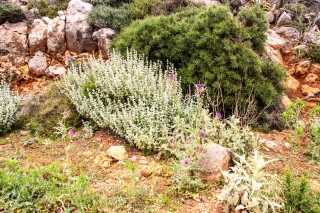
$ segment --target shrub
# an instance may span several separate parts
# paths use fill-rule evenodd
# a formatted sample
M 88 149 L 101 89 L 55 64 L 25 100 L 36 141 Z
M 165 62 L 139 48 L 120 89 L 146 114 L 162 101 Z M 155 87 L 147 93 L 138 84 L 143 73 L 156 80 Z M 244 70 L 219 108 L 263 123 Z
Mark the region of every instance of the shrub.
M 235 166 L 231 168 L 232 172 L 222 172 L 226 183 L 220 195 L 216 196 L 221 200 L 226 202 L 225 208 L 225 212 L 269 212 L 268 209 L 275 212 L 276 207 L 282 207 L 278 204 L 282 199 L 278 196 L 280 193 L 280 181 L 276 177 L 269 174 L 262 169 L 273 161 L 269 161 L 265 162 L 262 156 L 261 157 L 256 150 L 254 155 L 246 159 L 246 158 L 237 155 L 239 161 L 234 160 Z
M 310 45 L 308 46 L 308 50 L 312 63 L 318 62 L 319 64 L 320 60 L 320 44 L 315 44 L 317 45 Z
M 190 84 L 199 83 L 204 83 L 210 96 L 214 96 L 214 90 L 220 89 L 223 95 L 224 105 L 226 109 L 226 113 L 230 115 L 232 110 L 237 105 L 243 106 L 252 93 L 255 95 L 258 106 L 262 107 L 274 100 L 278 97 L 278 93 L 282 92 L 283 88 L 280 83 L 286 74 L 285 70 L 277 66 L 266 67 L 260 60 L 257 52 L 261 52 L 265 36 L 262 35 L 266 28 L 266 20 L 260 8 L 246 9 L 239 16 L 240 21 L 231 15 L 228 7 L 217 7 L 213 6 L 206 10 L 194 9 L 173 15 L 147 18 L 143 20 L 139 20 L 134 22 L 117 36 L 112 44 L 115 49 L 121 51 L 124 55 L 127 48 L 131 48 L 136 49 L 139 53 L 146 54 L 150 60 L 170 61 L 177 67 L 178 73 L 181 77 L 184 93 L 188 90 Z M 268 73 L 270 71 L 275 75 L 273 77 Z M 250 11 L 246 16 L 245 11 Z
M 315 213 L 320 211 L 320 195 L 316 195 L 316 193 L 311 189 L 310 189 L 308 181 L 306 178 L 302 178 L 298 179 L 294 177 L 291 173 L 287 172 L 285 175 L 283 182 L 283 186 L 284 190 L 283 189 L 284 201 L 284 210 L 289 213 L 294 212 Z
M 142 19 L 146 16 L 151 13 L 152 8 L 156 6 L 162 2 L 161 0 L 134 0 L 133 2 L 129 4 L 132 14 L 132 15 L 134 19 Z
M 86 0 L 84 1 L 94 5 L 95 6 L 100 5 L 104 5 L 112 7 L 116 7 L 120 6 L 125 3 L 129 3 L 133 0 Z
M 170 65 L 163 73 L 159 63 L 149 63 L 142 56 L 138 56 L 136 52 L 130 51 L 124 59 L 120 54 L 115 52 L 111 54 L 108 62 L 103 62 L 102 59 L 97 60 L 90 58 L 87 65 L 82 68 L 74 67 L 68 70 L 68 74 L 63 77 L 60 83 L 60 87 L 76 107 L 79 113 L 84 116 L 91 119 L 101 127 L 109 127 L 117 133 L 127 139 L 130 144 L 141 149 L 159 149 L 161 144 L 165 142 L 163 129 L 170 129 L 174 117 L 177 113 L 181 100 L 182 96 L 179 82 L 177 81 L 175 70 Z M 78 72 L 84 68 L 85 72 Z
M 0 4 L 0 24 L 2 24 L 6 22 L 7 21 L 11 22 L 9 23 L 14 23 L 19 22 L 26 18 L 20 7 L 16 5 L 8 4 L 10 3 L 6 3 L 4 4 Z
M 37 97 L 32 96 L 28 99 L 26 101 L 22 109 L 18 114 L 17 128 L 22 128 L 30 130 L 32 134 L 44 136 L 49 137 L 53 137 L 56 130 L 54 129 L 61 118 L 61 116 L 56 116 L 64 112 L 65 109 L 68 109 L 70 114 L 69 118 L 65 121 L 67 126 L 76 128 L 81 126 L 82 122 L 82 118 L 77 112 L 75 108 L 67 97 L 59 91 L 59 89 L 55 83 L 53 83 L 46 92 L 41 94 Z
M 0 134 L 2 134 L 6 132 L 10 129 L 12 125 L 15 121 L 15 115 L 17 112 L 19 108 L 20 101 L 20 97 L 18 95 L 14 95 L 10 90 L 10 85 L 8 84 L 3 80 L 1 80 L 0 85 Z
M 70 0 L 55 0 L 54 3 L 50 3 L 53 1 L 47 0 L 30 0 L 27 5 L 27 9 L 36 8 L 38 9 L 41 16 L 47 16 L 50 18 L 54 18 L 57 16 L 57 12 L 61 10 L 65 10 L 67 7 Z
M 88 23 L 93 25 L 99 28 L 111 28 L 116 30 L 119 31 L 125 26 L 129 25 L 131 23 L 132 17 L 131 12 L 128 5 L 126 4 L 125 4 L 118 8 L 114 8 L 109 6 L 103 5 L 99 5 L 93 8 L 93 10 L 89 13 L 88 18 Z

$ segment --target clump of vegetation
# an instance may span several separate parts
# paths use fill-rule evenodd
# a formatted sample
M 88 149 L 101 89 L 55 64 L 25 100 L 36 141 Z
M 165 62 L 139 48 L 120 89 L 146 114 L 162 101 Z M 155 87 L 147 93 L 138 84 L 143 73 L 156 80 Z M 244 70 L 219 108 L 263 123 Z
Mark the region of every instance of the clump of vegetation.
M 313 44 L 315 45 L 310 45 L 308 46 L 308 50 L 312 63 L 320 62 L 320 44 Z
M 281 187 L 280 186 L 280 180 L 264 171 L 263 170 L 271 161 L 265 162 L 262 156 L 256 151 L 254 155 L 246 158 L 242 156 L 236 155 L 238 160 L 234 160 L 235 166 L 231 168 L 232 172 L 223 172 L 226 184 L 218 198 L 226 202 L 225 209 L 226 213 L 231 211 L 234 212 L 268 212 L 269 209 L 276 213 L 280 206 L 281 199 L 279 196 Z
M 8 131 L 15 122 L 16 120 L 15 116 L 18 110 L 19 110 L 20 102 L 20 97 L 17 95 L 12 93 L 10 89 L 10 85 L 8 84 L 3 80 L 1 80 L 0 83 L 0 134 L 2 134 Z
M 279 66 L 269 66 L 260 61 L 258 53 L 263 52 L 265 37 L 264 33 L 268 28 L 267 22 L 264 14 L 258 6 L 251 8 L 245 8 L 241 10 L 237 17 L 230 16 L 230 10 L 226 7 L 217 7 L 213 6 L 206 10 L 194 9 L 168 16 L 150 17 L 143 20 L 135 21 L 115 38 L 112 47 L 125 54 L 127 48 L 131 48 L 136 49 L 139 53 L 144 54 L 150 59 L 154 61 L 158 60 L 165 62 L 168 60 L 174 64 L 178 71 L 179 76 L 181 76 L 182 85 L 185 93 L 187 92 L 190 84 L 196 84 L 200 82 L 205 84 L 209 96 L 213 97 L 216 91 L 220 91 L 221 97 L 220 109 L 224 109 L 223 113 L 230 115 L 236 106 L 244 106 L 251 95 L 255 96 L 255 103 L 260 109 L 276 99 L 278 95 L 284 89 L 281 83 L 286 75 L 285 70 Z M 270 71 L 274 74 L 271 78 Z
M 55 0 L 54 3 L 50 3 L 52 2 L 48 0 L 30 0 L 32 1 L 28 1 L 27 8 L 29 9 L 36 8 L 38 9 L 41 16 L 47 16 L 50 18 L 54 18 L 58 15 L 57 12 L 61 10 L 65 10 L 67 7 L 70 0 Z
M 305 178 L 301 178 L 299 179 L 293 176 L 290 172 L 286 172 L 283 182 L 283 186 L 284 190 L 283 192 L 284 200 L 284 210 L 289 213 L 294 212 L 316 213 L 320 211 L 320 194 L 317 195 L 309 186 L 309 181 Z
M 19 162 L 15 160 L 9 159 L 4 164 L 0 164 L 0 187 L 1 191 L 0 204 L 0 210 L 8 212 L 36 212 L 40 211 L 49 212 L 54 212 L 58 211 L 69 212 L 77 211 L 82 212 L 96 212 L 99 204 L 98 201 L 98 193 L 88 191 L 90 182 L 87 177 L 82 174 L 74 174 L 72 170 L 68 167 L 64 167 L 56 163 L 50 163 L 52 164 L 40 168 L 30 169 L 23 168 L 19 166 Z
M 99 5 L 93 8 L 93 9 L 89 14 L 87 19 L 88 23 L 94 25 L 95 27 L 102 28 L 111 28 L 116 30 L 119 32 L 124 27 L 130 24 L 132 20 L 132 16 L 131 11 L 128 4 L 124 4 L 117 8 L 116 8 L 104 5 Z
M 117 7 L 122 6 L 120 5 L 127 3 L 129 3 L 133 0 L 84 0 L 84 1 L 94 5 L 95 6 L 99 5 L 103 5 L 113 7 Z
M 69 114 L 69 118 L 65 121 L 67 126 L 76 128 L 81 126 L 82 122 L 82 118 L 77 112 L 75 108 L 70 101 L 59 89 L 54 82 L 45 93 L 41 94 L 39 98 L 31 97 L 26 101 L 25 105 L 22 109 L 18 114 L 18 119 L 16 128 L 21 128 L 30 130 L 33 135 L 40 136 L 52 137 L 55 135 L 55 131 L 54 127 L 56 127 L 61 117 L 56 115 L 62 114 L 67 108 Z
M 4 3 L 6 4 L 0 4 L 0 25 L 6 22 L 7 21 L 11 22 L 9 23 L 14 23 L 19 22 L 26 18 L 20 7 L 20 6 L 15 5 L 8 3 Z
M 142 19 L 147 16 L 147 15 L 151 13 L 152 8 L 153 8 L 158 5 L 161 4 L 162 1 L 160 0 L 135 0 L 129 4 L 132 15 L 134 19 Z

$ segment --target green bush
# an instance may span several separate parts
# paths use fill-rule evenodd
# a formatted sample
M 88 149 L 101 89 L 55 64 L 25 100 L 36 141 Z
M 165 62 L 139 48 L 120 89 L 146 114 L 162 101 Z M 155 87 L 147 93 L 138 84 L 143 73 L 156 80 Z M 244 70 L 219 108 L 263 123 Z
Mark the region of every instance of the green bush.
M 125 26 L 129 25 L 132 21 L 132 17 L 130 9 L 128 5 L 129 4 L 125 4 L 118 8 L 114 8 L 109 6 L 103 5 L 99 5 L 93 8 L 94 9 L 90 12 L 87 20 L 89 24 L 91 24 L 99 28 L 111 28 L 115 30 L 119 31 Z
M 320 194 L 317 195 L 309 186 L 309 181 L 305 178 L 296 179 L 291 173 L 287 172 L 285 175 L 283 182 L 283 186 L 284 190 L 283 192 L 284 198 L 284 208 L 285 212 L 289 213 L 293 212 L 316 213 L 320 212 Z
M 8 3 L 4 3 L 6 4 L 0 4 L 0 24 L 2 24 L 6 22 L 7 21 L 11 22 L 9 23 L 14 23 L 19 22 L 26 18 L 21 9 L 19 6 L 10 4 Z
M 133 1 L 131 0 L 84 0 L 84 1 L 94 5 L 95 6 L 99 5 L 103 5 L 113 7 L 118 7 L 125 3 L 129 3 Z
M 20 167 L 18 161 L 9 159 L 0 167 L 0 189 L 1 193 L 0 200 L 0 210 L 6 212 L 57 212 L 63 210 L 63 212 L 97 212 L 98 197 L 97 193 L 86 193 L 90 183 L 87 177 L 82 174 L 77 175 L 72 173 L 70 168 L 54 163 L 40 168 L 30 169 Z
M 320 60 L 320 44 L 316 44 L 318 45 L 310 45 L 308 46 L 308 50 L 312 63 L 318 62 L 319 64 Z
M 70 0 L 55 0 L 52 4 L 50 0 L 30 0 L 27 5 L 27 9 L 36 8 L 38 9 L 41 16 L 47 16 L 50 18 L 54 18 L 58 15 L 57 12 L 61 10 L 65 10 L 67 7 Z
M 134 0 L 133 2 L 129 4 L 132 14 L 133 18 L 136 19 L 142 19 L 149 14 L 150 14 L 152 8 L 156 6 L 162 2 L 161 0 Z
M 0 83 L 0 134 L 2 134 L 6 132 L 10 129 L 12 125 L 15 121 L 15 116 L 19 108 L 20 101 L 20 97 L 17 95 L 13 95 L 11 91 L 10 90 L 10 85 L 8 84 L 3 80 Z
M 136 49 L 139 53 L 144 54 L 150 59 L 154 61 L 158 60 L 165 62 L 168 60 L 173 63 L 178 70 L 178 73 L 181 77 L 184 92 L 187 92 L 190 84 L 203 83 L 212 98 L 216 90 L 220 89 L 222 93 L 223 97 L 225 112 L 230 115 L 235 105 L 244 106 L 250 95 L 254 94 L 259 107 L 263 107 L 277 98 L 279 93 L 283 91 L 282 82 L 286 74 L 285 70 L 278 65 L 273 65 L 269 62 L 261 62 L 258 55 L 263 49 L 263 44 L 266 38 L 263 34 L 267 29 L 267 22 L 264 14 L 258 6 L 240 11 L 238 17 L 233 17 L 227 7 L 217 7 L 213 6 L 206 10 L 194 9 L 168 16 L 152 17 L 141 20 L 135 21 L 115 38 L 112 47 L 125 54 L 127 48 L 131 48 Z
M 94 121 L 102 128 L 106 127 L 110 128 L 123 137 L 133 146 L 143 149 L 159 149 L 161 144 L 165 143 L 164 133 L 164 129 L 170 129 L 175 115 L 177 115 L 179 106 L 182 98 L 180 84 L 177 80 L 175 71 L 171 66 L 164 72 L 162 72 L 160 63 L 151 64 L 144 58 L 132 51 L 127 54 L 127 58 L 123 58 L 119 53 L 113 53 L 107 62 L 90 58 L 87 65 L 83 67 L 74 67 L 68 70 L 68 74 L 64 76 L 60 82 L 60 87 L 76 107 L 78 112 L 82 115 Z M 83 69 L 85 72 L 78 71 Z
M 67 126 L 76 128 L 81 126 L 82 122 L 82 118 L 77 112 L 75 108 L 69 100 L 65 95 L 61 93 L 56 84 L 54 82 L 47 91 L 37 97 L 31 97 L 26 102 L 22 109 L 18 114 L 17 124 L 16 128 L 21 128 L 30 130 L 32 134 L 44 136 L 49 137 L 53 137 L 56 130 L 54 128 L 61 119 L 63 111 L 68 108 L 70 114 L 69 118 L 65 121 Z

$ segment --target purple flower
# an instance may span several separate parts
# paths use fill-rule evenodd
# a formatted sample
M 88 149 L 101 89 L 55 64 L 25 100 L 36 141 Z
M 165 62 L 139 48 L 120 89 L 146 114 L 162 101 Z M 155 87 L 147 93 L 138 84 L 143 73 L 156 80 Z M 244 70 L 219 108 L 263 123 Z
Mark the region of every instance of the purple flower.
M 201 132 L 200 135 L 202 137 L 206 137 L 206 133 L 205 132 Z
M 217 113 L 216 116 L 218 119 L 221 119 L 222 116 L 221 113 Z
M 75 134 L 75 132 L 71 130 L 69 131 L 69 135 L 71 135 L 71 136 Z
M 199 90 L 203 90 L 204 89 L 204 85 L 202 84 L 198 84 L 196 86 L 198 91 Z
M 190 139 L 189 135 L 188 137 L 187 135 L 185 138 L 185 141 L 189 141 Z
M 200 202 L 204 202 L 204 199 L 201 197 L 199 198 Z
M 175 78 L 175 74 L 171 73 L 170 75 L 169 73 L 169 78 L 170 80 L 174 80 Z
M 184 160 L 184 164 L 188 165 L 190 161 L 188 158 L 185 158 Z

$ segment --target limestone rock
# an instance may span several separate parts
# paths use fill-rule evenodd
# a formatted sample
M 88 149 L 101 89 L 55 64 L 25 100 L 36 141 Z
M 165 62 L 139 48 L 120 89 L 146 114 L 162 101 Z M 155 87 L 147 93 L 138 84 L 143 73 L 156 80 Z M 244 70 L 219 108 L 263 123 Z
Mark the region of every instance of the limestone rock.
M 287 97 L 289 96 L 284 95 L 283 97 L 282 95 L 281 101 L 282 105 L 287 109 L 291 103 L 291 100 Z
M 57 65 L 49 66 L 45 71 L 46 76 L 51 77 L 58 77 L 66 73 L 66 68 L 60 64 L 55 64 Z
M 30 60 L 28 64 L 29 69 L 29 73 L 32 75 L 39 76 L 43 76 L 45 74 L 45 70 L 46 70 L 48 66 L 46 57 L 44 55 L 42 52 L 39 51 L 35 53 L 35 56 L 31 59 Z
M 282 63 L 283 61 L 282 55 L 280 50 L 284 48 L 287 49 L 286 45 L 288 45 L 286 40 L 280 36 L 273 30 L 269 30 L 267 33 L 267 39 L 265 45 L 266 51 L 263 55 L 263 58 L 269 59 L 274 62 L 277 63 Z
M 308 96 L 306 97 L 310 97 L 314 96 L 320 92 L 320 88 L 314 88 L 307 85 L 302 85 L 301 90 L 303 95 Z
M 304 76 L 308 74 L 309 72 L 309 70 L 311 66 L 311 62 L 309 61 L 303 61 L 301 62 L 296 66 L 294 74 L 298 76 Z
M 99 30 L 95 32 L 94 32 L 92 36 L 93 40 L 97 40 L 98 42 L 98 48 L 100 53 L 104 59 L 108 59 L 108 56 L 110 52 L 109 47 L 110 43 L 116 35 L 116 33 L 113 29 L 107 28 L 103 28 Z
M 6 22 L 6 23 L 0 26 L 0 55 L 7 55 L 13 65 L 20 66 L 24 65 L 25 61 L 25 57 L 27 52 L 27 25 L 25 22 L 11 23 Z
M 217 181 L 222 177 L 222 173 L 221 170 L 225 171 L 229 170 L 229 169 L 232 164 L 230 154 L 228 150 L 224 147 L 218 144 L 212 143 L 208 143 L 204 148 L 203 154 L 200 158 L 199 161 L 199 165 L 200 167 L 206 169 L 200 175 L 201 178 L 209 182 L 213 182 Z
M 309 73 L 305 79 L 305 82 L 310 83 L 315 83 L 319 78 L 316 74 L 310 73 Z
M 306 44 L 311 43 L 315 44 L 320 43 L 320 39 L 319 30 L 317 26 L 315 26 L 312 28 L 307 32 L 305 34 L 303 38 L 303 42 Z
M 288 13 L 284 12 L 280 15 L 280 16 L 276 23 L 276 27 L 279 27 L 285 24 L 286 24 L 287 21 L 291 21 L 292 20 L 290 15 Z
M 112 161 L 111 157 L 110 159 L 107 153 L 103 152 L 97 156 L 94 160 L 94 164 L 95 164 L 104 168 L 105 168 L 109 167 Z
M 289 77 L 285 83 L 285 85 L 284 86 L 288 89 L 295 91 L 299 88 L 300 84 L 300 82 L 298 80 L 291 76 L 289 76 Z
M 66 49 L 65 30 L 65 20 L 66 18 L 64 14 L 63 14 L 59 16 L 55 18 L 54 18 L 48 26 L 48 43 L 47 41 L 48 52 L 50 55 L 55 56 L 59 53 L 62 55 L 65 53 Z M 63 13 L 64 12 L 60 11 L 58 12 L 62 12 Z
M 313 73 L 320 77 L 320 63 L 313 63 L 311 66 L 309 71 L 311 72 L 309 73 Z
M 33 27 L 30 30 L 28 38 L 29 48 L 29 52 L 32 57 L 37 51 L 45 52 L 46 51 L 47 43 L 47 38 L 48 26 L 46 22 L 44 20 L 40 19 L 34 19 L 33 24 L 32 23 Z
M 93 9 L 93 5 L 88 3 L 83 2 L 80 0 L 71 0 L 68 5 L 66 13 L 66 25 L 65 29 L 67 44 L 67 48 L 71 51 L 78 53 L 95 51 L 97 48 L 97 43 L 94 41 L 92 39 L 93 28 L 88 24 L 86 20 L 90 11 Z
M 272 23 L 274 20 L 274 15 L 272 11 L 268 11 L 266 14 L 267 16 L 268 23 Z
M 285 38 L 290 40 L 291 39 L 299 40 L 300 36 L 300 34 L 299 30 L 293 27 L 280 27 L 275 29 L 275 32 Z
M 107 151 L 108 156 L 116 160 L 121 161 L 125 160 L 128 156 L 128 155 L 124 147 L 125 146 L 111 146 Z

